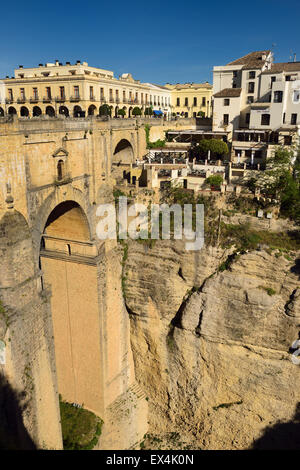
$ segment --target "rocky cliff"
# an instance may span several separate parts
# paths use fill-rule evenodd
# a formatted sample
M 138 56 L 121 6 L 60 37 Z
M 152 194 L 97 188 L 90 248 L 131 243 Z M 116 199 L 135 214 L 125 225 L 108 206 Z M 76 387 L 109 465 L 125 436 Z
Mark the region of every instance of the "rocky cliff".
M 150 410 L 149 433 L 143 445 L 153 448 L 245 449 L 255 447 L 299 447 L 299 428 L 284 445 L 281 430 L 295 425 L 300 384 L 300 368 L 291 362 L 290 346 L 297 337 L 300 327 L 300 312 L 299 251 L 287 256 L 267 250 L 261 249 L 230 257 L 230 251 L 208 247 L 198 252 L 186 252 L 181 241 L 159 241 L 151 248 L 144 244 L 130 241 L 128 247 L 128 256 L 124 266 L 124 292 L 131 321 L 131 335 L 137 378 L 149 400 Z

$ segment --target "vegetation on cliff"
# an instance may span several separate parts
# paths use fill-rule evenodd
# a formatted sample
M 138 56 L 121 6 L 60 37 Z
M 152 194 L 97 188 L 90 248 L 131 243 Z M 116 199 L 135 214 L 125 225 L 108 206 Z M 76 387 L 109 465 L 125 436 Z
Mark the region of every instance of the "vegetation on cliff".
M 60 408 L 62 432 L 64 450 L 92 450 L 98 442 L 101 433 L 103 421 L 93 413 L 83 408 L 80 408 L 64 401 L 60 398 Z

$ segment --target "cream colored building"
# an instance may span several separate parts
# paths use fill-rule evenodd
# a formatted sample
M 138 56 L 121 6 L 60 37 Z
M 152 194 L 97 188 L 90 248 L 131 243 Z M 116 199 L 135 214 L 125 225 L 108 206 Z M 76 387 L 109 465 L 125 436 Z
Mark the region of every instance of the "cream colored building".
M 171 110 L 173 115 L 188 117 L 196 117 L 199 112 L 203 112 L 205 117 L 211 117 L 211 109 L 212 85 L 207 82 L 205 83 L 191 83 L 170 85 L 172 84 L 166 84 L 165 87 L 171 90 Z
M 106 103 L 111 107 L 111 117 L 118 117 L 118 109 L 124 109 L 127 117 L 132 117 L 132 109 L 137 106 L 143 110 L 152 104 L 153 110 L 161 111 L 167 117 L 170 112 L 170 91 L 166 88 L 135 80 L 130 73 L 123 74 L 117 79 L 111 71 L 89 66 L 87 62 L 77 61 L 75 65 L 68 62 L 64 65 L 57 61 L 53 63 L 41 64 L 35 68 L 25 68 L 21 65 L 14 73 L 14 77 L 4 79 L 5 91 L 5 97 L 2 101 L 0 109 L 0 115 L 11 114 L 16 114 L 21 117 L 34 117 L 46 114 L 52 117 L 58 115 L 77 117 L 83 117 L 89 115 L 98 115 L 100 106 Z
M 238 178 L 244 175 L 246 169 L 264 169 L 267 161 L 279 144 L 290 147 L 298 141 L 300 125 L 300 62 L 278 63 L 273 63 L 273 55 L 270 50 L 253 52 L 224 66 L 214 67 L 213 90 L 213 131 L 227 130 L 228 134 L 228 140 L 232 142 L 232 148 L 231 155 L 233 176 Z

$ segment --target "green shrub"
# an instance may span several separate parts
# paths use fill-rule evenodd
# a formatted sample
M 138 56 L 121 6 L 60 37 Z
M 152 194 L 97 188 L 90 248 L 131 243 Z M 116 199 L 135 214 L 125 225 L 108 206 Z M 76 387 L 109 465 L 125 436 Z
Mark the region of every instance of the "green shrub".
M 103 421 L 93 413 L 83 408 L 76 407 L 71 404 L 64 401 L 60 398 L 60 408 L 62 432 L 64 449 L 67 450 L 91 450 L 98 442 L 102 427 Z

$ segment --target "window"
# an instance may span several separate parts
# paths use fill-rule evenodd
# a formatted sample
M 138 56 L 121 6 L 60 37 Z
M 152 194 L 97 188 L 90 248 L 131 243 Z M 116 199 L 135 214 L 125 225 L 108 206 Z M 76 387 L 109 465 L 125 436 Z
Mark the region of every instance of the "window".
M 193 100 L 193 105 L 196 106 L 197 106 L 197 97 L 194 97 Z
M 252 96 L 248 96 L 247 99 L 247 104 L 250 104 L 254 102 L 254 97 Z
M 23 101 L 25 98 L 25 90 L 26 89 L 22 88 L 20 90 L 20 96 Z
M 188 106 L 188 99 L 186 96 L 185 101 L 185 106 Z
M 229 114 L 224 114 L 223 117 L 223 125 L 228 125 L 229 123 Z
M 100 90 L 100 99 L 103 100 L 104 98 L 104 88 L 101 87 Z
M 65 91 L 64 86 L 61 86 L 60 89 L 60 98 L 63 99 L 65 98 Z
M 230 99 L 226 98 L 224 100 L 224 106 L 229 106 L 230 104 Z
M 294 103 L 298 103 L 300 99 L 300 90 L 294 90 L 293 95 L 293 101 Z
M 233 78 L 237 78 L 237 71 L 233 71 Z
M 291 75 L 287 75 L 285 78 L 285 81 L 291 81 Z
M 248 85 L 248 93 L 254 93 L 255 85 L 255 83 L 253 82 L 249 82 Z
M 63 160 L 59 160 L 57 166 L 57 180 L 60 181 L 64 178 L 64 164 Z
M 8 94 L 9 100 L 13 101 L 13 93 L 12 89 L 8 89 Z
M 38 98 L 38 89 L 37 88 L 33 88 L 33 98 L 37 100 Z
M 275 91 L 274 94 L 274 102 L 276 103 L 280 103 L 282 102 L 283 92 L 281 91 Z
M 75 98 L 79 98 L 79 86 L 74 86 L 74 96 Z
M 245 119 L 246 124 L 249 125 L 250 121 L 250 113 L 247 113 Z
M 89 91 L 90 89 L 90 99 L 93 100 L 94 98 L 93 86 L 90 86 Z
M 286 113 L 283 113 L 283 124 L 285 124 L 286 118 Z
M 180 98 L 177 98 L 176 102 L 176 106 L 180 106 Z
M 284 145 L 291 145 L 292 143 L 292 136 L 285 135 L 284 138 Z
M 255 79 L 256 73 L 255 71 L 249 71 L 249 73 L 248 78 L 251 79 Z
M 206 99 L 204 96 L 202 99 L 202 106 L 206 106 Z
M 297 115 L 298 114 L 295 113 L 291 114 L 291 123 L 292 125 L 296 125 L 297 123 Z
M 272 88 L 274 82 L 276 81 L 276 77 L 274 76 L 272 76 L 271 79 L 270 88 Z
M 270 114 L 262 114 L 261 119 L 261 125 L 263 125 L 268 126 L 270 123 Z
M 46 97 L 47 99 L 51 99 L 51 88 L 50 87 L 46 87 Z
M 236 88 L 237 87 L 236 83 L 233 83 L 232 86 L 232 88 Z

